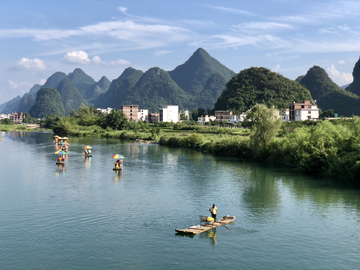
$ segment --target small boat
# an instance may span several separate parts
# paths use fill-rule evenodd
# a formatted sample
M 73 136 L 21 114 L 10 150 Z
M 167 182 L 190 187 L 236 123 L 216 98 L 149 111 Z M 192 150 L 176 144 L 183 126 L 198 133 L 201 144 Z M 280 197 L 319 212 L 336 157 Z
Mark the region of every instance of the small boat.
M 57 160 L 56 165 L 64 165 L 66 163 L 63 161 L 58 161 Z
M 122 169 L 122 165 L 121 167 L 116 167 L 112 169 L 115 171 L 123 170 Z
M 221 219 L 217 220 L 218 221 L 204 223 L 203 225 L 192 226 L 186 229 L 175 229 L 176 233 L 177 232 L 188 234 L 196 235 L 203 232 L 225 225 L 235 220 L 237 218 L 234 216 L 223 216 Z
M 90 154 L 81 153 L 86 157 L 92 157 L 92 155 Z

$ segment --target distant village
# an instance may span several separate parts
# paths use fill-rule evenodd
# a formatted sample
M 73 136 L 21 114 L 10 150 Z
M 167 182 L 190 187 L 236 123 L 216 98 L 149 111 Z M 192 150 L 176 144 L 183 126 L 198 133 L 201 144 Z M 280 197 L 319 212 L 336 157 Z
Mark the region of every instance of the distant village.
M 169 105 L 164 107 L 157 113 L 149 113 L 149 110 L 145 109 L 139 109 L 139 105 L 127 105 L 125 106 L 121 106 L 121 110 L 126 115 L 129 120 L 136 121 L 144 121 L 152 123 L 161 122 L 171 122 L 175 123 L 183 121 L 180 116 L 183 115 L 189 122 L 190 118 L 190 113 L 187 109 L 179 111 L 179 105 Z M 319 120 L 319 110 L 317 105 L 312 104 L 310 100 L 306 100 L 301 103 L 295 103 L 289 104 L 289 108 L 281 110 L 279 115 L 285 122 L 290 121 Z M 246 119 L 247 112 L 244 112 L 238 115 L 233 114 L 233 112 L 228 110 L 215 110 L 215 115 L 202 115 L 197 118 L 198 123 L 203 125 L 207 122 L 216 121 L 219 123 L 225 123 L 231 125 L 235 125 L 242 122 Z M 14 123 L 23 123 L 25 116 L 25 114 L 21 112 L 16 112 L 9 114 L 0 114 L 0 120 L 7 118 L 11 120 Z M 97 108 L 100 113 L 110 113 L 114 108 L 109 108 L 105 109 Z

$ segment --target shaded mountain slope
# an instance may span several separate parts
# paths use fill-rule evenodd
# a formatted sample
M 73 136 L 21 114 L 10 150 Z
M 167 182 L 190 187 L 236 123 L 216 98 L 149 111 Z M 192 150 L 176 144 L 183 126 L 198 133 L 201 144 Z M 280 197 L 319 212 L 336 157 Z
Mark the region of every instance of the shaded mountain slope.
M 36 101 L 35 103 L 29 111 L 29 113 L 32 117 L 41 118 L 46 117 L 52 114 L 64 115 L 65 113 L 64 107 L 61 98 L 60 94 L 56 89 L 52 88 L 41 88 L 37 93 Z

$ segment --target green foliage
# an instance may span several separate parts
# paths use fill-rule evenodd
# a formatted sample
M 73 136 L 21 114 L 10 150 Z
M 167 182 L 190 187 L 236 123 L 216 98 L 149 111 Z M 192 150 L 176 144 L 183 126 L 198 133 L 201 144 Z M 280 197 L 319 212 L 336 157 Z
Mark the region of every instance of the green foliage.
M 76 124 L 76 120 L 72 117 L 63 117 L 65 118 L 60 118 L 58 122 L 52 126 L 52 130 L 53 130 L 55 134 L 62 135 L 69 135 L 73 128 Z
M 251 141 L 253 152 L 256 154 L 262 151 L 267 150 L 267 147 L 272 140 L 274 139 L 277 134 L 282 123 L 282 119 L 279 116 L 279 111 L 273 108 L 267 108 L 267 106 L 262 104 L 255 106 L 248 112 L 247 117 L 247 121 L 252 122 L 251 130 L 252 132 Z
M 10 125 L 12 124 L 11 120 L 7 118 L 3 118 L 5 119 L 1 119 L 0 122 L 1 124 Z
M 289 104 L 296 100 L 297 102 L 312 99 L 309 91 L 298 83 L 292 80 L 288 79 L 277 73 L 269 71 L 269 69 L 253 67 L 242 71 L 230 80 L 227 84 L 227 88 L 219 97 L 215 105 L 215 110 L 231 110 L 237 114 L 243 112 L 259 103 L 269 106 L 274 106 L 280 109 L 284 108 L 288 108 Z
M 105 124 L 107 127 L 111 127 L 112 129 L 121 130 L 126 128 L 128 123 L 128 120 L 126 116 L 122 111 L 118 111 L 113 109 L 110 113 L 106 115 L 105 120 Z
M 310 92 L 314 100 L 316 100 L 319 108 L 323 110 L 327 110 L 332 109 L 340 115 L 350 116 L 354 114 L 359 116 L 360 112 L 360 97 L 355 94 L 345 90 L 336 85 L 329 77 L 325 70 L 318 66 L 314 66 L 309 70 L 305 76 L 301 79 L 300 84 L 304 85 Z
M 82 103 L 79 109 L 80 110 L 74 111 L 70 115 L 76 119 L 78 124 L 83 126 L 87 126 L 100 125 L 102 120 L 106 117 L 104 116 L 91 105 L 92 106 L 88 107 L 83 104 Z
M 201 115 L 205 116 L 206 114 L 204 109 L 203 108 L 199 108 L 197 109 L 193 109 L 192 116 L 192 120 L 193 118 L 195 122 L 196 121 L 199 119 L 197 118 L 201 116 Z
M 333 117 L 335 116 L 334 114 L 334 110 L 332 109 L 328 109 L 330 110 L 327 110 L 321 113 L 319 116 L 321 118 Z
M 37 119 L 32 117 L 30 117 L 32 116 L 28 113 L 23 114 L 25 115 L 25 117 L 23 121 L 24 123 L 33 124 L 37 122 Z
M 50 88 L 43 88 L 38 91 L 37 95 L 36 102 L 30 110 L 29 112 L 31 116 L 38 118 L 41 118 L 46 117 L 52 114 L 64 115 L 65 113 L 64 107 L 61 98 L 60 94 L 56 89 Z
M 187 118 L 185 114 L 183 113 L 181 113 L 180 116 L 180 120 L 185 121 L 187 120 Z
M 50 129 L 59 122 L 59 121 L 61 117 L 58 115 L 53 114 L 48 116 L 47 116 L 45 121 L 44 123 L 44 127 L 48 129 Z

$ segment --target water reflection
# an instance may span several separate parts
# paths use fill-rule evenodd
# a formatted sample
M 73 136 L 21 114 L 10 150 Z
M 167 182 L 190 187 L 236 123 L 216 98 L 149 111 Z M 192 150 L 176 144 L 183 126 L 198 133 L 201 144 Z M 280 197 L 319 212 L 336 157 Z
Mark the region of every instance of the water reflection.
M 85 162 L 84 163 L 86 171 L 87 170 L 89 170 L 91 166 L 91 157 L 85 157 Z
M 58 169 L 57 167 L 57 171 L 56 169 L 55 172 L 56 175 L 65 174 L 66 168 L 65 170 L 65 165 L 57 165 Z
M 113 182 L 117 184 L 121 182 L 122 180 L 122 170 L 116 170 L 115 173 L 116 174 L 113 178 Z
M 204 239 L 209 238 L 210 242 L 211 245 L 215 246 L 217 243 L 217 233 L 216 228 L 210 230 L 200 234 L 199 237 L 200 239 Z

